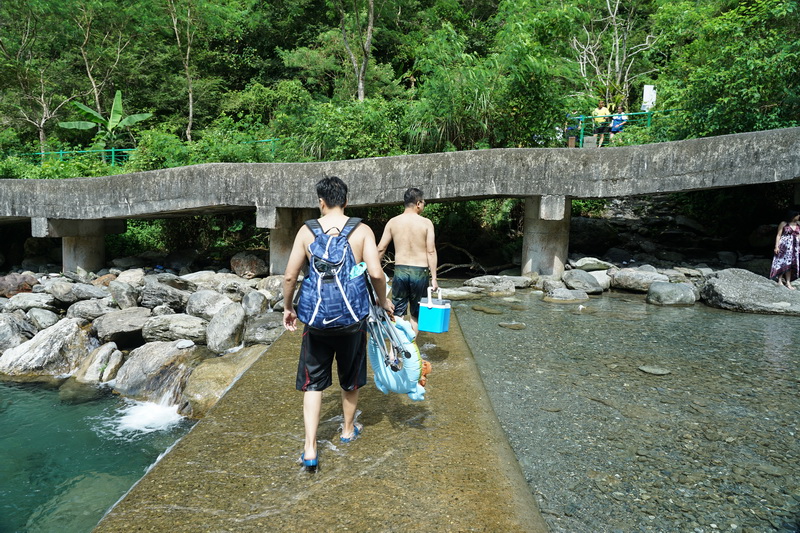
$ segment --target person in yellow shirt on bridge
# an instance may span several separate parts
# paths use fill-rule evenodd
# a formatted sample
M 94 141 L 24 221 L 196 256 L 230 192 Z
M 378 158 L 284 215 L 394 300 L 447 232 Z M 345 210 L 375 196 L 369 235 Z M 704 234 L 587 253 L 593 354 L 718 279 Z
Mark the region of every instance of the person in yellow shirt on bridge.
M 602 147 L 604 139 L 606 133 L 610 133 L 609 123 L 611 114 L 604 100 L 600 100 L 597 107 L 593 110 L 591 114 L 593 118 L 595 128 L 594 130 L 594 134 L 597 139 L 597 148 Z

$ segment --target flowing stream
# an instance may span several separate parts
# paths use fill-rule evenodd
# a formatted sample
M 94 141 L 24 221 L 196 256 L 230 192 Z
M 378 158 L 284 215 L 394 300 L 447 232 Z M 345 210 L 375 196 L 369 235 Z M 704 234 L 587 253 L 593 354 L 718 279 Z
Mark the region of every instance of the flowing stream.
M 177 415 L 176 408 L 153 404 L 128 401 L 110 394 L 82 399 L 74 396 L 62 401 L 57 390 L 46 388 L 39 384 L 20 384 L 0 382 L 0 533 L 62 531 L 72 533 L 90 532 L 106 511 L 138 481 L 158 457 L 190 429 L 191 422 Z
M 488 393 L 546 520 L 554 532 L 623 532 L 800 531 L 800 446 L 797 433 L 800 422 L 800 318 L 721 311 L 698 304 L 691 307 L 663 307 L 645 304 L 643 296 L 610 292 L 581 305 L 546 303 L 536 291 L 520 291 L 512 298 L 453 303 L 460 323 L 477 361 Z

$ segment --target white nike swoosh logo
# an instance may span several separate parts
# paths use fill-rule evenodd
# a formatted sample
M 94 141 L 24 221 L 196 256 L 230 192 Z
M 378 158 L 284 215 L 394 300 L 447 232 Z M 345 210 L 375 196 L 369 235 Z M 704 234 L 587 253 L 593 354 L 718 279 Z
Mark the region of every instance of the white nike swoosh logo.
M 329 324 L 335 321 L 343 315 L 340 315 L 332 319 L 323 319 L 322 324 L 325 325 Z

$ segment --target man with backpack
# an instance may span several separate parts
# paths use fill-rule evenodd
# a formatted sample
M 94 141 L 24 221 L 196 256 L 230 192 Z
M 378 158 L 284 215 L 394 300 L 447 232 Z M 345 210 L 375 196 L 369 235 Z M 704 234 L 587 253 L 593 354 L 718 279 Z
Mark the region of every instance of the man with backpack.
M 322 218 L 308 221 L 297 233 L 286 269 L 284 283 L 284 327 L 295 332 L 298 317 L 305 322 L 295 388 L 304 392 L 303 406 L 305 433 L 305 445 L 300 460 L 307 470 L 316 470 L 318 463 L 316 436 L 319 423 L 323 390 L 332 385 L 332 363 L 335 358 L 342 395 L 343 422 L 340 443 L 349 443 L 360 435 L 362 428 L 355 420 L 359 389 L 367 383 L 367 320 L 369 304 L 362 261 L 373 285 L 379 304 L 391 314 L 394 306 L 386 297 L 386 282 L 380 263 L 374 234 L 368 226 L 345 215 L 348 187 L 339 177 L 325 177 L 316 186 Z M 304 280 L 296 310 L 293 298 L 296 284 L 301 270 L 308 263 L 309 269 Z

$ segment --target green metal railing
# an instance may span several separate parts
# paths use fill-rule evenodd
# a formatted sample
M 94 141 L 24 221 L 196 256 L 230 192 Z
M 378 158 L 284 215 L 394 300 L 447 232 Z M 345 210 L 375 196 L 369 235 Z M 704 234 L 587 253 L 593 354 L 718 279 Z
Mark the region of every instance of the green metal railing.
M 595 128 L 594 121 L 595 118 L 601 118 L 606 119 L 607 124 L 610 128 L 613 119 L 618 113 L 596 116 L 586 115 L 567 115 L 567 124 L 564 132 L 566 138 L 572 137 L 576 137 L 576 147 L 583 147 L 584 143 L 584 137 L 587 135 L 592 136 Z M 623 129 L 633 125 L 643 126 L 647 128 L 651 127 L 653 121 L 657 116 L 670 114 L 679 110 L 663 110 L 665 111 L 622 113 L 628 117 Z
M 29 158 L 33 163 L 41 163 L 45 161 L 66 161 L 77 156 L 88 154 L 97 154 L 104 162 L 109 163 L 113 166 L 124 164 L 137 149 L 135 148 L 113 148 L 101 150 L 76 150 L 72 151 L 66 150 L 18 154 L 11 154 L 20 157 Z M 274 155 L 276 148 L 276 143 L 282 139 L 276 138 L 251 141 L 244 141 L 240 144 L 247 144 L 270 143 L 270 148 Z
M 84 154 L 98 154 L 101 159 L 107 163 L 109 163 L 113 166 L 124 164 L 136 149 L 132 148 L 113 148 L 101 150 L 86 150 L 70 151 L 64 150 L 43 152 L 16 154 L 19 157 L 24 157 L 29 158 L 34 162 L 40 163 L 46 161 L 65 161 Z

